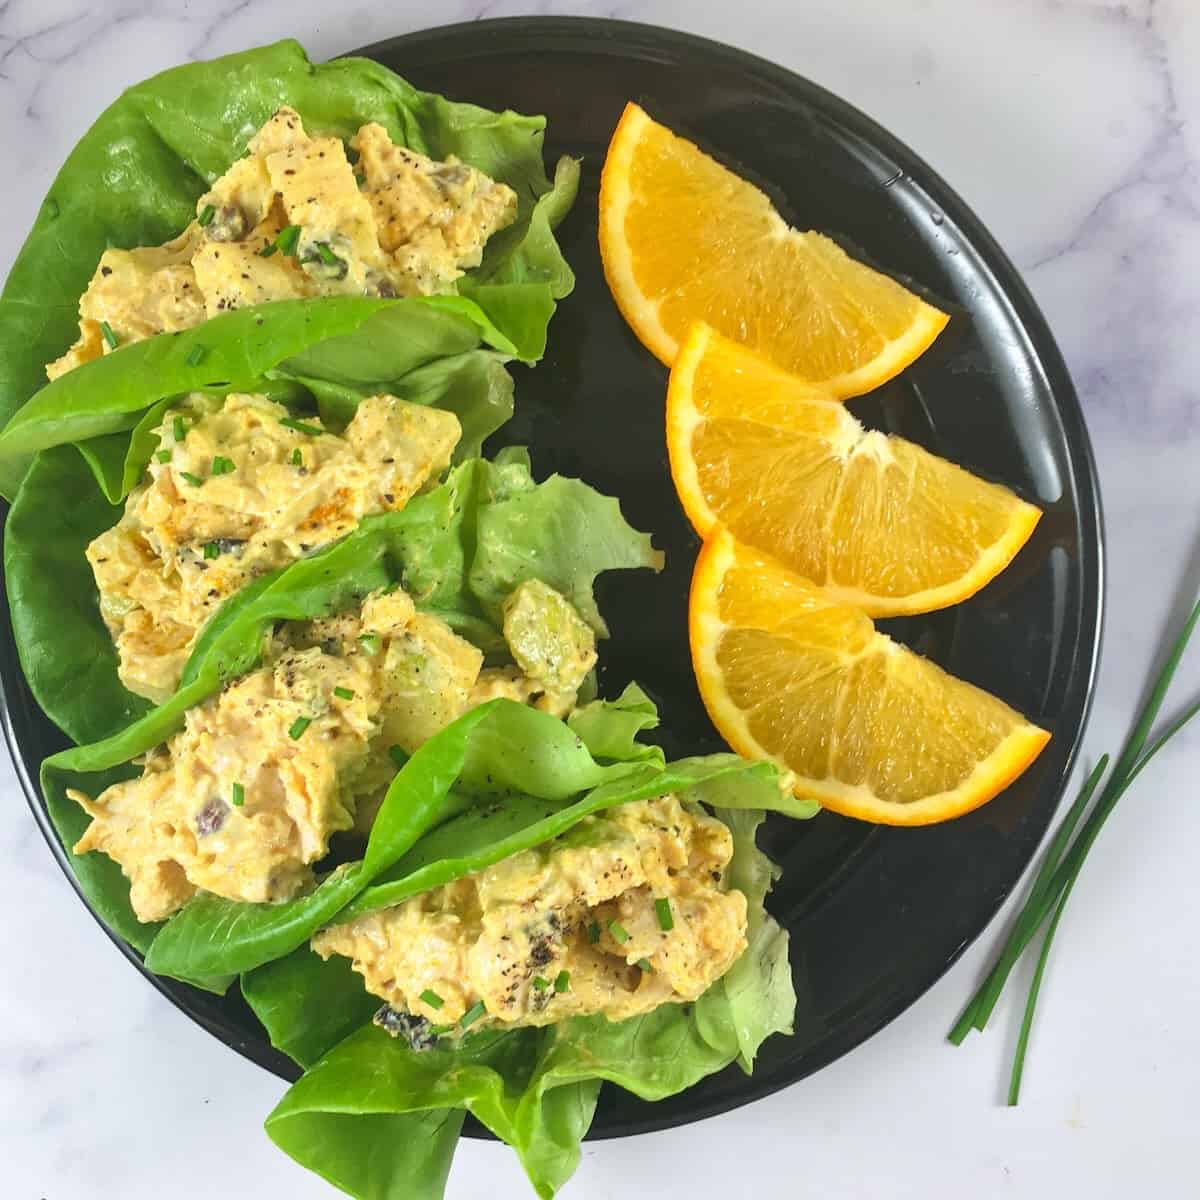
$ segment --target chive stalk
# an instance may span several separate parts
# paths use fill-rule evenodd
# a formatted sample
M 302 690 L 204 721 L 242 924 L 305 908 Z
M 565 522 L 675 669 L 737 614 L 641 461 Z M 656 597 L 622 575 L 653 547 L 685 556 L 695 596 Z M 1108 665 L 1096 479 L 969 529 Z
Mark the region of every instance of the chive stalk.
M 280 418 L 280 424 L 295 431 L 303 433 L 310 436 L 321 436 L 325 431 L 321 427 L 308 423 L 303 422 L 290 418 Z
M 296 740 L 300 738 L 311 724 L 311 718 L 303 716 L 297 718 L 288 729 L 288 734 L 291 739 Z
M 460 1019 L 459 1024 L 461 1028 L 466 1029 L 480 1018 L 486 1014 L 486 1007 L 483 1001 L 478 1001 L 469 1009 L 463 1015 Z
M 444 1001 L 437 993 L 430 989 L 426 989 L 420 993 L 420 999 L 428 1006 L 436 1010 L 440 1010 L 444 1006 Z
M 274 245 L 282 254 L 290 256 L 295 255 L 301 231 L 299 225 L 288 225 L 282 229 L 275 239 Z
M 1089 776 L 1046 851 L 1044 860 L 997 962 L 964 1009 L 947 1038 L 958 1046 L 972 1029 L 983 1030 L 1018 959 L 1049 918 L 1023 1012 L 1010 1078 L 1008 1104 L 1017 1105 L 1033 1020 L 1051 947 L 1068 901 L 1086 858 L 1113 809 L 1138 775 L 1166 743 L 1200 712 L 1200 700 L 1191 703 L 1146 749 L 1147 742 L 1173 678 L 1200 617 L 1200 601 L 1196 602 L 1170 649 L 1148 697 L 1095 804 L 1088 807 L 1109 765 L 1109 755 L 1104 755 Z M 1082 828 L 1071 841 L 1081 820 Z

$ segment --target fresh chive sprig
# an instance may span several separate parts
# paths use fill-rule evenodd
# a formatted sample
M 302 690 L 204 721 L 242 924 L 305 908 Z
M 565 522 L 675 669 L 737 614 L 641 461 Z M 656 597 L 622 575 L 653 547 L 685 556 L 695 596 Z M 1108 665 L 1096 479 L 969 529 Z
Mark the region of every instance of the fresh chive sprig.
M 1196 602 L 1175 640 L 1113 768 L 1093 806 L 1091 802 L 1110 764 L 1107 753 L 1099 760 L 1052 839 L 1030 891 L 998 959 L 949 1032 L 948 1039 L 958 1046 L 972 1030 L 984 1030 L 1013 968 L 1043 925 L 1048 921 L 1024 1008 L 1010 1076 L 1008 1105 L 1017 1105 L 1032 1025 L 1053 940 L 1084 862 L 1112 811 L 1138 775 L 1171 738 L 1200 712 L 1200 699 L 1187 706 L 1147 748 L 1147 743 L 1172 681 L 1200 617 L 1200 601 Z

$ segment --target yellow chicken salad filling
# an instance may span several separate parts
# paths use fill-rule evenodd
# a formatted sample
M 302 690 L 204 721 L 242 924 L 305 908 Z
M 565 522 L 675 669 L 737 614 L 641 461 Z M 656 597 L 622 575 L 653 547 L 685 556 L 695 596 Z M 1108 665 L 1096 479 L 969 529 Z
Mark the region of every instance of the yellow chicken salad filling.
M 652 800 L 633 802 L 587 818 L 566 835 L 400 904 L 321 931 L 311 943 L 320 956 L 345 955 L 364 979 L 368 991 L 387 1002 L 375 1019 L 384 1029 L 419 1046 L 439 1024 L 458 1029 L 469 1012 L 480 1014 L 467 1027 L 544 1025 L 598 1012 L 617 1022 L 662 1005 L 694 1001 L 729 968 L 746 946 L 747 901 L 741 892 L 722 888 L 733 847 L 728 827 L 670 794 Z
M 195 220 L 176 238 L 159 247 L 106 250 L 79 304 L 80 334 L 74 346 L 46 368 L 50 380 L 127 343 L 186 329 L 226 311 L 273 301 L 343 295 L 389 297 L 431 295 L 449 291 L 464 272 L 479 265 L 488 238 L 517 219 L 517 197 L 513 189 L 452 157 L 443 163 L 393 143 L 384 127 L 365 123 L 347 144 L 337 137 L 309 136 L 296 110 L 284 106 L 251 138 L 248 151 L 197 202 Z

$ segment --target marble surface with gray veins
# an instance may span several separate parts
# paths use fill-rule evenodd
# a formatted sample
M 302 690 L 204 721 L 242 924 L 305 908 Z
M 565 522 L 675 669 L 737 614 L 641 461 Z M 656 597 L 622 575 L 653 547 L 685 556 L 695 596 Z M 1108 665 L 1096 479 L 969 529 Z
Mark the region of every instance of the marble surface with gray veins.
M 127 84 L 171 65 L 295 34 L 318 59 L 425 25 L 533 11 L 612 16 L 679 27 L 755 50 L 819 82 L 879 119 L 958 187 L 1024 272 L 1064 349 L 1084 402 L 1104 484 L 1110 573 L 1105 658 L 1084 761 L 1116 746 L 1141 691 L 1164 624 L 1196 582 L 1200 435 L 1200 9 L 1190 0 L 913 0 L 751 0 L 735 5 L 707 0 L 519 5 L 468 1 L 233 0 L 11 0 L 0 4 L 0 144 L 4 165 L 0 274 L 6 270 L 59 163 L 96 114 Z M 881 1200 L 1194 1194 L 1194 1082 L 1200 1055 L 1193 849 L 1200 841 L 1198 729 L 1173 743 L 1117 812 L 1077 888 L 1051 964 L 1020 1109 L 999 1105 L 1015 1015 L 1006 1005 L 989 1035 L 955 1051 L 942 1038 L 995 942 L 997 924 L 923 1000 L 866 1045 L 805 1083 L 720 1119 L 639 1139 L 588 1144 L 569 1197 L 786 1195 Z M 0 1156 L 3 1194 L 16 1200 L 198 1200 L 202 1197 L 331 1197 L 334 1191 L 272 1149 L 260 1125 L 282 1090 L 279 1082 L 214 1041 L 147 986 L 101 935 L 47 854 L 5 760 L 0 775 L 9 818 L 0 828 Z M 460 1200 L 526 1194 L 515 1160 L 497 1144 L 463 1143 L 449 1189 Z M 1180 697 L 1200 684 L 1195 663 L 1180 675 Z

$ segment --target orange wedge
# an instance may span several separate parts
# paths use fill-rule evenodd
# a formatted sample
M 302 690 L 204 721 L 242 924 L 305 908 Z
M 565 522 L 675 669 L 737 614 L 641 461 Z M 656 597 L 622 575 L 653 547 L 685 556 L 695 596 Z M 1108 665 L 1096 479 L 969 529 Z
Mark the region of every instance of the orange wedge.
M 1005 487 L 989 483 L 903 439 L 865 430 L 843 405 L 700 322 L 692 327 L 672 369 L 667 399 L 667 437 L 673 481 L 689 519 L 703 537 L 719 522 L 740 539 L 824 587 L 835 601 L 856 605 L 876 617 L 926 612 L 952 605 L 972 595 L 1000 572 L 1027 541 L 1042 514 Z
M 723 333 L 751 346 L 803 379 L 822 386 L 837 399 L 865 393 L 902 371 L 932 343 L 949 318 L 889 278 L 848 257 L 830 238 L 789 228 L 762 192 L 629 103 L 609 145 L 602 174 L 599 207 L 600 246 L 606 278 L 620 311 L 645 347 L 670 366 L 691 321 L 704 320 Z
M 845 815 L 883 824 L 922 825 L 954 818 L 991 800 L 1031 764 L 1050 736 L 992 695 L 952 676 L 878 632 L 865 614 L 836 602 L 810 582 L 737 543 L 729 532 L 721 529 L 702 549 L 693 577 L 689 618 L 692 660 L 701 695 L 715 725 L 733 749 L 747 758 L 767 759 L 794 774 L 794 793 Z

